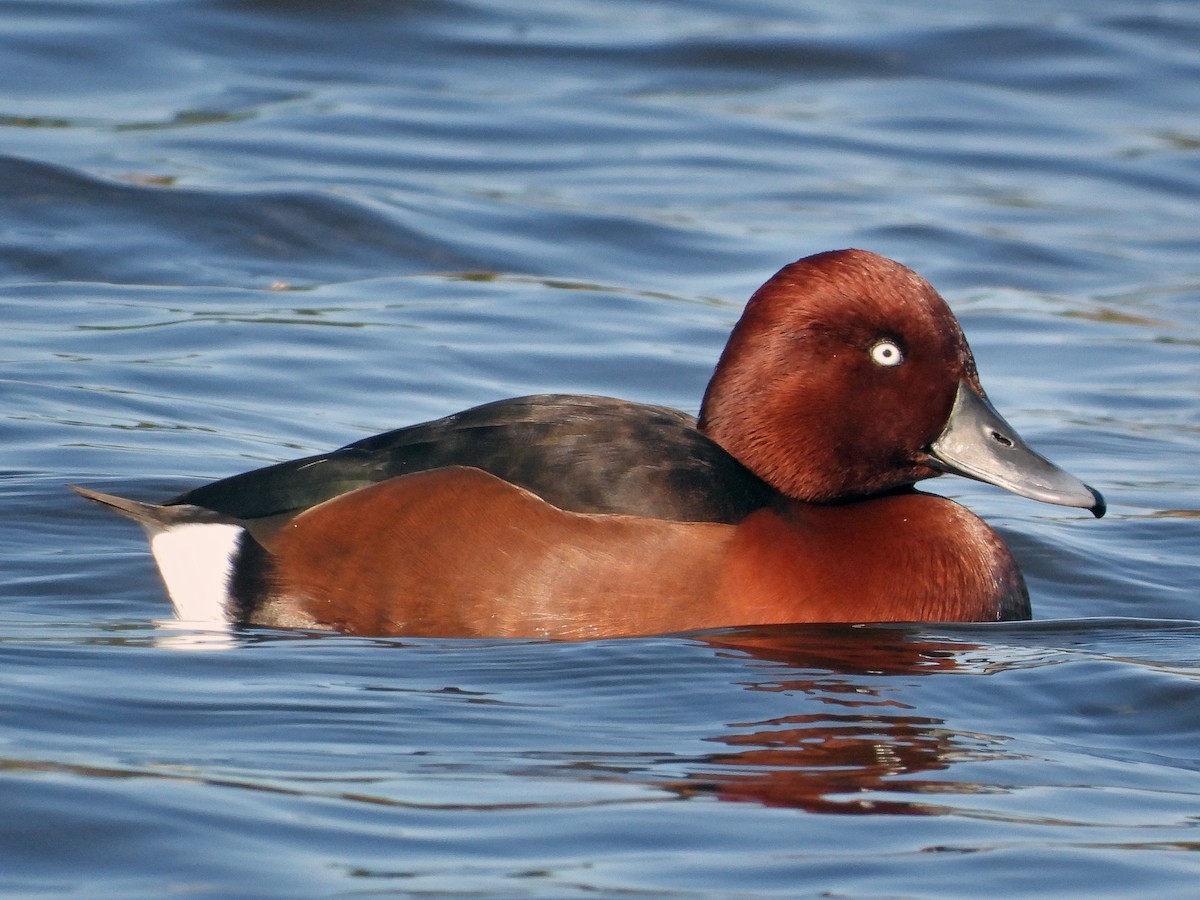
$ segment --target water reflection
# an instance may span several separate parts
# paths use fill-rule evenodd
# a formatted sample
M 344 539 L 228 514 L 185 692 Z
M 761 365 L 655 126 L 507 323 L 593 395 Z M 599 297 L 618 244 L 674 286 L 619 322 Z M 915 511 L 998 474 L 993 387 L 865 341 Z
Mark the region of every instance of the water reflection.
M 844 675 L 927 674 L 957 670 L 969 653 L 980 650 L 982 645 L 949 638 L 924 635 L 911 625 L 869 625 L 815 624 L 800 626 L 768 626 L 719 630 L 700 636 L 704 643 L 722 652 L 734 651 L 765 662 L 782 664 L 782 668 L 792 671 L 813 671 Z M 790 681 L 752 685 L 756 689 L 779 690 L 796 688 Z
M 937 805 L 919 799 L 881 799 L 878 794 L 956 793 L 995 790 L 967 782 L 913 778 L 924 773 L 945 771 L 955 762 L 1004 757 L 1004 737 L 957 732 L 942 719 L 913 714 L 913 707 L 896 698 L 895 676 L 917 676 L 979 670 L 975 656 L 981 645 L 947 638 L 927 638 L 902 628 L 883 626 L 831 626 L 818 628 L 774 628 L 734 631 L 704 638 L 721 653 L 739 652 L 765 664 L 762 679 L 745 683 L 746 690 L 797 693 L 837 709 L 829 712 L 811 712 L 746 723 L 729 723 L 730 731 L 709 739 L 726 748 L 701 759 L 696 772 L 664 786 L 684 796 L 713 795 L 720 799 L 827 813 L 929 815 L 946 811 Z

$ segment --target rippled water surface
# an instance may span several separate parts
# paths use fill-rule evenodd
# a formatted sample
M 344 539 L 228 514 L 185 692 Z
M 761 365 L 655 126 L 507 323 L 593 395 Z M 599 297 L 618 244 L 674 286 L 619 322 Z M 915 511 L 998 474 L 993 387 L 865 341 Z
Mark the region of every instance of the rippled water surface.
M 0 3 L 0 529 L 0 893 L 94 896 L 362 896 L 440 893 L 491 896 L 1195 896 L 1200 844 L 1200 6 L 1182 2 L 570 2 L 9 1 Z M 574 644 L 519 641 L 387 640 L 251 631 L 230 647 L 196 645 L 166 622 L 170 611 L 140 533 L 64 490 L 69 481 L 148 498 L 500 397 L 553 390 L 607 394 L 695 409 L 717 354 L 749 293 L 782 264 L 812 251 L 857 245 L 895 257 L 930 278 L 959 313 L 994 401 L 1033 445 L 1106 493 L 1112 512 L 1100 521 L 953 479 L 935 484 L 1002 530 L 1029 578 L 1036 621 L 998 626 L 788 627 Z

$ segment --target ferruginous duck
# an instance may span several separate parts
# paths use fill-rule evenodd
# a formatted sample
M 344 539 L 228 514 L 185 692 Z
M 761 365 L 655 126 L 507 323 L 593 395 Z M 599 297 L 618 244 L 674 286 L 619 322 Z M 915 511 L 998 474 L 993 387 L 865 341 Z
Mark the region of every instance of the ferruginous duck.
M 370 437 L 337 450 L 222 479 L 155 506 L 76 487 L 76 491 L 142 524 L 180 620 L 214 626 L 302 627 L 366 635 L 586 639 L 771 623 L 1013 620 L 1030 618 L 1029 595 L 1015 560 L 999 536 L 972 512 L 945 498 L 915 491 L 914 483 L 949 472 L 981 480 L 1036 500 L 1105 513 L 1100 494 L 1031 450 L 988 401 L 960 325 L 938 292 L 909 268 L 867 251 L 843 250 L 813 255 L 784 267 L 755 292 L 734 329 L 703 397 L 699 419 L 671 409 L 601 397 L 542 395 L 496 401 L 446 418 Z

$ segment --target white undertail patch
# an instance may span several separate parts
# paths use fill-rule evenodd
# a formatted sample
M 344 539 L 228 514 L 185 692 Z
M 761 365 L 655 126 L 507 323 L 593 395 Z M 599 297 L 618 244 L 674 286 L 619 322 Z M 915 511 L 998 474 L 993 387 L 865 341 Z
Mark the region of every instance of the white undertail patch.
M 244 529 L 236 525 L 223 523 L 186 523 L 159 527 L 146 527 L 152 551 L 178 618 L 187 624 L 228 626 L 231 622 L 230 611 L 233 605 L 230 590 L 232 574 Z

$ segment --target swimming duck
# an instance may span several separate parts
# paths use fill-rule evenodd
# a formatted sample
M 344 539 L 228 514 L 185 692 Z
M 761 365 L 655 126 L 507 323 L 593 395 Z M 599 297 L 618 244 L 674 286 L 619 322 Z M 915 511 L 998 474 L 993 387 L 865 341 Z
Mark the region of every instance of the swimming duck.
M 1105 513 L 1101 494 L 1031 450 L 986 399 L 966 338 L 948 305 L 926 281 L 903 265 L 870 252 L 851 249 L 817 254 L 785 266 L 753 294 L 731 335 L 703 397 L 698 420 L 672 409 L 602 397 L 543 395 L 496 401 L 449 417 L 367 438 L 335 451 L 274 465 L 198 487 L 156 506 L 77 487 L 77 492 L 142 524 L 180 620 L 198 623 L 324 629 L 367 635 L 535 637 L 574 639 L 676 632 L 725 626 L 804 622 L 991 621 L 1030 618 L 1029 594 L 1012 554 L 992 528 L 959 504 L 914 489 L 914 483 L 950 472 L 987 482 L 1032 499 Z

